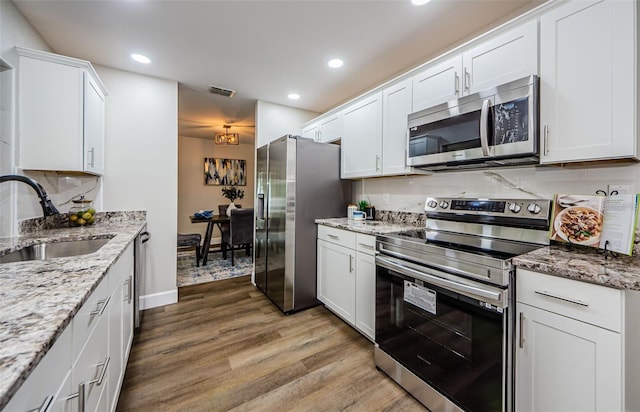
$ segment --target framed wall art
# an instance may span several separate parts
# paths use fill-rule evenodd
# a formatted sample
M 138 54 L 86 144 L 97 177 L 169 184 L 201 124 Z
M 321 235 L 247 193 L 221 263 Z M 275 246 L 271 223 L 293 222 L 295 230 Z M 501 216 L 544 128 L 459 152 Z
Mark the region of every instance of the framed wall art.
M 246 185 L 246 160 L 213 158 L 204 158 L 204 181 L 205 185 L 224 186 L 228 186 L 235 185 L 242 186 Z

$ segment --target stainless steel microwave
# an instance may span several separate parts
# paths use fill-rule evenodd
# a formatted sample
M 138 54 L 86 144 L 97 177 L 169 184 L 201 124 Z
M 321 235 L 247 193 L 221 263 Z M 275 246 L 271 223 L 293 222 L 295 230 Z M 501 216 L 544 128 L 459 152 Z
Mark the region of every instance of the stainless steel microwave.
M 538 108 L 538 76 L 530 76 L 512 82 L 414 113 L 408 116 L 408 136 L 407 165 L 434 171 L 461 168 L 477 168 L 487 166 L 503 166 L 539 163 Z

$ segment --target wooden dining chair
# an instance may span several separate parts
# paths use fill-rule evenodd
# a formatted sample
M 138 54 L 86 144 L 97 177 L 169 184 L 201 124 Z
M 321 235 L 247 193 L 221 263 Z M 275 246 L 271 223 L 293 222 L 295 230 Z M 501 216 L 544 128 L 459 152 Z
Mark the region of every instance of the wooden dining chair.
M 231 211 L 230 222 L 230 227 L 229 231 L 223 230 L 222 237 L 222 247 L 223 259 L 227 259 L 227 248 L 229 248 L 231 252 L 231 260 L 232 266 L 235 266 L 234 251 L 237 249 L 245 248 L 247 256 L 250 256 L 250 252 L 253 242 L 253 232 L 254 208 L 248 208 L 246 209 L 235 209 Z

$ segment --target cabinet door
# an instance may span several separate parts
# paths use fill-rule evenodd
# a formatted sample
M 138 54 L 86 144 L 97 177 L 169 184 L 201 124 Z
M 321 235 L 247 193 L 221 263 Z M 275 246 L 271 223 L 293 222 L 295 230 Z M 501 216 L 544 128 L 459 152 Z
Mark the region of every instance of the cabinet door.
M 355 324 L 355 262 L 353 249 L 346 248 L 323 240 L 318 240 L 317 273 L 317 287 L 318 299 L 322 302 L 331 310 L 348 322 L 353 325 Z
M 462 58 L 458 55 L 429 66 L 419 73 L 414 76 L 412 80 L 413 94 L 413 111 L 416 112 L 457 98 L 461 93 Z
M 485 41 L 463 53 L 463 94 L 470 94 L 538 73 L 538 62 L 537 21 L 534 20 L 507 32 Z
M 87 73 L 85 73 L 85 85 L 84 130 L 84 170 L 88 172 L 100 175 L 104 173 L 104 155 L 105 133 L 105 97 L 95 80 Z
M 550 312 L 519 303 L 518 312 L 521 318 L 516 343 L 516 410 L 524 412 L 531 411 L 622 411 L 622 342 L 620 334 Z
M 84 87 L 83 71 L 78 68 L 28 57 L 21 57 L 19 64 L 19 84 L 18 88 L 19 110 L 19 134 L 20 168 L 27 169 L 68 171 L 83 171 L 83 91 Z
M 353 178 L 379 176 L 382 172 L 381 164 L 382 148 L 382 91 L 363 99 L 350 106 L 344 110 L 344 136 L 341 143 L 341 178 Z
M 634 57 L 637 53 L 635 39 L 635 1 L 573 1 L 552 10 L 541 17 L 540 66 L 540 118 L 542 141 L 541 163 L 551 163 L 636 157 L 635 107 L 634 92 L 636 62 Z
M 372 340 L 375 340 L 375 297 L 376 281 L 375 256 L 373 255 L 360 252 L 356 252 L 356 271 L 355 288 L 356 294 L 355 298 L 356 302 L 356 311 L 355 326 L 364 334 Z
M 383 117 L 382 124 L 383 128 L 382 145 L 382 175 L 402 174 L 410 172 L 411 168 L 406 167 L 407 145 L 408 116 L 412 111 L 412 79 L 406 79 L 398 83 L 383 90 Z
M 343 135 L 343 125 L 342 112 L 338 112 L 329 115 L 319 120 L 319 141 L 324 142 L 329 142 L 334 141 L 340 139 Z

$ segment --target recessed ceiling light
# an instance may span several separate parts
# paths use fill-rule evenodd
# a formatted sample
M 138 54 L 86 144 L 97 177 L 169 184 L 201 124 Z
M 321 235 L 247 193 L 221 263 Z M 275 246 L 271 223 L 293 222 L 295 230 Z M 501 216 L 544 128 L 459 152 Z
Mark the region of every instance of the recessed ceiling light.
M 296 100 L 300 98 L 300 95 L 299 95 L 295 93 L 290 93 L 289 95 L 288 93 L 288 98 L 292 100 Z
M 337 59 L 332 59 L 328 62 L 328 66 L 332 68 L 338 68 L 342 66 L 343 66 L 343 61 L 340 59 L 335 58 Z
M 145 64 L 147 64 L 151 63 L 151 59 L 143 55 L 134 53 L 132 55 L 131 53 L 131 58 L 137 62 Z
M 429 2 L 431 0 L 411 0 L 414 5 L 423 5 Z

